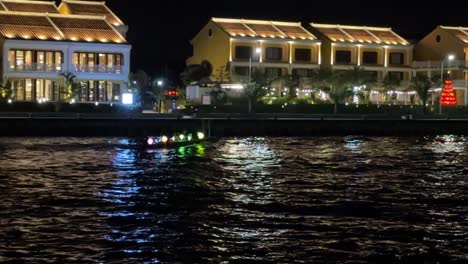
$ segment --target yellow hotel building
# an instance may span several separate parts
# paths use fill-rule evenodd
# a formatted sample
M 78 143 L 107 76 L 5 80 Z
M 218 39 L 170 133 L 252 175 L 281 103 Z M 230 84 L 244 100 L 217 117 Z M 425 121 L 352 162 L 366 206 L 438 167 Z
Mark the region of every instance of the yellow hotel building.
M 310 23 L 305 29 L 299 22 L 287 22 L 218 18 L 212 18 L 195 37 L 192 41 L 193 49 L 193 56 L 187 60 L 187 64 L 198 64 L 207 59 L 213 66 L 213 76 L 219 68 L 228 65 L 232 81 L 239 81 L 249 76 L 249 70 L 261 67 L 271 78 L 289 74 L 298 77 L 308 77 L 315 68 L 328 67 L 338 71 L 345 71 L 357 66 L 373 74 L 377 81 L 382 81 L 389 74 L 400 80 L 400 86 L 389 92 L 395 97 L 398 103 L 407 104 L 416 93 L 410 89 L 410 80 L 417 74 L 426 73 L 429 77 L 440 76 L 443 68 L 445 78 L 450 74 L 456 92 L 459 105 L 468 105 L 468 28 L 440 26 L 415 45 L 387 27 L 376 27 L 349 25 Z M 382 87 L 375 87 L 370 96 L 370 102 L 384 102 L 386 95 L 382 93 Z M 441 87 L 432 91 L 432 103 L 436 104 L 440 95 Z M 449 61 L 447 55 L 452 55 L 457 59 Z
M 440 76 L 442 69 L 445 78 L 450 73 L 457 99 L 458 105 L 467 105 L 468 101 L 468 27 L 438 26 L 415 46 L 415 60 L 413 66 L 416 73 L 426 73 L 429 77 L 436 76 Z
M 214 18 L 195 36 L 192 42 L 194 52 L 192 57 L 187 60 L 187 64 L 198 64 L 207 59 L 213 66 L 214 72 L 221 67 L 226 66 L 229 61 L 231 76 L 235 81 L 249 76 L 249 69 L 260 67 L 264 69 L 266 73 L 272 77 L 276 77 L 288 74 L 304 77 L 310 74 L 311 70 L 319 68 L 321 61 L 321 41 L 314 35 L 301 26 L 301 22 L 290 22 L 268 21 L 236 19 Z

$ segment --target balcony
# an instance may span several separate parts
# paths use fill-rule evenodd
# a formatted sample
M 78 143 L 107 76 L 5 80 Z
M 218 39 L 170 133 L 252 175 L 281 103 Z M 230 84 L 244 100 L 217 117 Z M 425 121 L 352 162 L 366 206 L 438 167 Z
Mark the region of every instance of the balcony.
M 90 65 L 74 64 L 74 71 L 78 73 L 80 72 L 87 73 L 96 73 L 115 74 L 121 74 L 123 66 L 121 65 Z
M 442 61 L 438 60 L 440 61 L 414 61 L 413 64 L 413 68 L 426 69 L 440 69 L 441 67 Z M 444 63 L 444 67 L 447 68 L 467 68 L 468 66 L 468 61 L 462 60 L 454 60 L 452 61 L 445 61 Z
M 10 71 L 21 72 L 61 72 L 63 68 L 63 64 L 54 64 L 34 63 L 30 63 L 32 64 L 17 65 L 13 64 L 9 64 L 9 69 Z

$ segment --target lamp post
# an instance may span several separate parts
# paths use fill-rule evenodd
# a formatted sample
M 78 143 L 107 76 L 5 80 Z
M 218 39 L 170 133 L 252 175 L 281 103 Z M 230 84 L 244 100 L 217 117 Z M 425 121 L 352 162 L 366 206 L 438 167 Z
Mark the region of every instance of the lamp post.
M 249 84 L 251 81 L 252 65 L 252 53 L 250 53 L 249 62 Z M 261 56 L 261 48 L 256 48 L 255 50 L 255 54 L 259 54 L 257 55 Z
M 163 80 L 157 80 L 156 83 L 159 88 L 158 87 L 157 93 L 158 95 L 156 99 L 158 100 L 155 102 L 154 111 L 160 113 L 161 111 L 161 98 L 160 98 L 162 93 L 161 90 L 163 88 L 164 82 Z M 153 91 L 153 96 L 156 97 L 155 91 Z
M 444 67 L 445 59 L 448 59 L 449 62 L 454 60 L 455 58 L 456 57 L 452 54 L 449 54 L 447 57 L 442 60 L 441 65 L 441 88 L 439 104 L 439 115 L 442 115 L 442 95 L 444 84 Z

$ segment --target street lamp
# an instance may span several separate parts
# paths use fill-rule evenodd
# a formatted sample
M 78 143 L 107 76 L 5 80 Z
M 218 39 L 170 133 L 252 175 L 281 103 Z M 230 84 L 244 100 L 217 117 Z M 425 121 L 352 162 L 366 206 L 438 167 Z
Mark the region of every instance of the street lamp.
M 442 115 L 442 95 L 444 84 L 444 67 L 445 59 L 448 59 L 449 62 L 454 60 L 455 59 L 455 55 L 451 54 L 450 53 L 447 57 L 442 60 L 441 65 L 441 89 L 440 93 L 439 108 L 439 115 Z
M 252 66 L 252 53 L 250 53 L 249 62 L 249 83 L 251 82 L 251 78 Z M 262 52 L 261 48 L 258 48 L 258 46 L 255 50 L 255 54 L 257 54 L 261 56 L 261 50 Z

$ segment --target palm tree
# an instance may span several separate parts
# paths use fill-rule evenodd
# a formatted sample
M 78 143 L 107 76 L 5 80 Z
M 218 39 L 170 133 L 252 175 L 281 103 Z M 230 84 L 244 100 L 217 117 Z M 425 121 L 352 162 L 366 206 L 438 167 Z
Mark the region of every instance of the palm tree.
M 361 67 L 357 66 L 345 72 L 344 75 L 345 82 L 349 83 L 350 88 L 354 90 L 353 87 L 359 87 L 360 89 L 356 95 L 363 97 L 365 102 L 367 103 L 369 98 L 369 92 L 371 87 L 374 86 L 377 81 L 375 76 L 372 75 L 371 72 L 366 71 Z
M 388 73 L 387 74 L 382 81 L 382 84 L 384 88 L 385 96 L 385 100 L 387 103 L 388 99 L 388 91 L 393 90 L 401 85 L 401 80 L 395 75 Z
M 411 81 L 411 83 L 410 87 L 415 90 L 421 100 L 423 104 L 423 112 L 425 115 L 427 110 L 426 107 L 427 101 L 429 98 L 430 93 L 429 91 L 433 85 L 433 82 L 429 79 L 430 78 L 426 75 L 417 74 Z
M 74 98 L 76 96 L 78 88 L 77 84 L 75 82 L 76 75 L 72 74 L 74 73 L 66 72 L 68 73 L 63 73 L 59 74 L 64 78 L 64 84 L 65 86 L 63 92 L 63 99 L 66 100 L 70 100 Z
M 0 84 L 0 101 L 5 101 L 11 97 L 13 90 L 12 92 L 12 87 L 11 80 L 10 82 L 7 78 L 6 81 Z
M 312 79 L 315 87 L 322 91 L 327 93 L 334 104 L 334 113 L 337 114 L 338 112 L 338 105 L 348 98 L 354 94 L 349 84 L 350 82 L 346 80 L 346 76 L 342 73 L 338 73 L 330 68 L 322 68 L 314 72 L 314 76 Z

